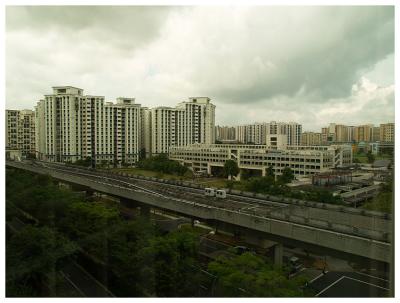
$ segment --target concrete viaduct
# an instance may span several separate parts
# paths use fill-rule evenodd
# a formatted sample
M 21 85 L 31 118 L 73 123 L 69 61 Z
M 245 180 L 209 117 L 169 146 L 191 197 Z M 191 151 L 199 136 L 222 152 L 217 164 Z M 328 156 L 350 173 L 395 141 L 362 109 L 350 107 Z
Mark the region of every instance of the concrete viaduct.
M 124 201 L 131 201 L 142 207 L 144 211 L 154 208 L 166 210 L 204 221 L 233 230 L 240 230 L 244 236 L 255 239 L 260 243 L 273 241 L 281 244 L 275 246 L 276 263 L 281 263 L 282 255 L 282 244 L 290 243 L 300 247 L 321 250 L 328 254 L 335 255 L 339 254 L 344 258 L 359 257 L 391 264 L 392 256 L 391 234 L 392 220 L 386 215 L 366 215 L 348 208 L 336 206 L 333 209 L 324 205 L 309 207 L 306 201 L 286 201 L 297 205 L 288 212 L 282 213 L 273 211 L 260 214 L 256 212 L 243 212 L 219 206 L 217 202 L 213 205 L 191 200 L 192 195 L 189 190 L 182 198 L 170 195 L 166 192 L 151 191 L 120 180 L 114 175 L 94 171 L 90 171 L 85 175 L 44 166 L 37 166 L 21 162 L 7 161 L 6 166 L 25 170 L 40 174 L 47 174 L 62 182 L 79 185 L 94 191 L 117 197 Z M 257 196 L 251 195 L 253 200 L 264 201 Z M 156 178 L 142 178 L 154 183 Z M 242 198 L 237 196 L 238 201 Z M 319 223 L 316 217 L 320 218 Z

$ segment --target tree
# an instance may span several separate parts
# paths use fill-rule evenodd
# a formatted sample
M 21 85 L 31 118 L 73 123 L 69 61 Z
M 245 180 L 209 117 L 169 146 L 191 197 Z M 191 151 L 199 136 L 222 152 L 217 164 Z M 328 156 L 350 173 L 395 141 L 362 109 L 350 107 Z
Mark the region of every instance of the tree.
M 269 166 L 266 171 L 266 176 L 269 176 L 274 177 L 275 175 L 274 170 L 272 166 Z
M 393 197 L 393 179 L 394 178 L 390 177 L 389 178 L 386 182 L 381 185 L 381 192 L 375 197 L 370 201 L 366 203 L 362 206 L 364 209 L 378 211 L 386 213 L 391 213 L 392 211 Z
M 373 163 L 375 161 L 375 157 L 372 153 L 371 151 L 368 151 L 367 155 L 367 159 L 368 163 Z
M 102 232 L 97 232 L 92 235 L 85 238 L 82 246 L 88 254 L 107 266 L 112 274 L 112 279 L 109 280 L 109 286 L 115 295 L 123 297 L 128 297 L 147 296 L 146 289 L 142 287 L 142 278 L 139 274 L 144 265 L 139 257 L 139 253 L 143 248 L 148 246 L 150 240 L 159 236 L 158 230 L 150 221 L 140 218 L 133 221 L 121 221 L 111 226 L 109 226 Z
M 7 242 L 6 249 L 7 256 L 6 261 L 6 268 L 7 280 L 9 288 L 7 286 L 7 296 L 18 296 L 25 291 L 20 289 L 27 287 L 28 292 L 30 288 L 36 289 L 46 283 L 46 275 L 53 271 L 57 271 L 58 264 L 76 252 L 77 248 L 75 244 L 59 233 L 47 227 L 40 227 L 26 226 L 18 233 L 12 236 L 10 240 Z M 42 294 L 35 292 L 36 296 Z M 16 291 L 19 293 L 14 293 Z
M 189 169 L 186 166 L 182 165 L 177 161 L 168 159 L 168 156 L 165 154 L 161 154 L 156 156 L 142 159 L 137 163 L 137 167 L 148 170 L 169 174 L 175 174 L 181 176 L 185 175 Z
M 173 296 L 180 297 L 185 297 L 192 296 L 198 290 L 198 282 L 200 278 L 197 261 L 198 241 L 198 236 L 191 232 L 179 230 L 162 237 L 153 238 L 148 245 L 141 250 L 139 254 L 140 257 L 139 262 L 143 265 L 140 272 L 140 278 L 141 287 L 147 290 L 148 293 L 161 297 L 169 297 Z
M 282 172 L 282 175 L 277 179 L 281 182 L 285 184 L 288 183 L 289 183 L 294 179 L 294 175 L 293 172 L 290 167 L 285 167 Z
M 270 193 L 271 188 L 275 185 L 275 183 L 274 178 L 270 176 L 265 176 L 267 177 L 254 177 L 249 179 L 245 184 L 245 189 L 252 192 L 265 193 Z
M 252 253 L 246 253 L 232 258 L 222 257 L 208 264 L 208 269 L 211 274 L 215 275 L 217 280 L 216 291 L 216 296 L 233 297 L 297 297 L 305 295 L 301 287 L 306 283 L 302 278 L 287 279 L 287 274 L 283 269 L 277 268 Z
M 392 213 L 393 196 L 393 192 L 381 192 L 369 202 L 365 203 L 362 207 L 363 208 L 369 210 L 377 211 L 387 213 Z
M 233 176 L 236 176 L 240 171 L 240 170 L 236 161 L 229 159 L 231 160 L 227 160 L 224 165 L 224 171 L 225 177 L 226 175 L 229 179 Z
M 21 172 L 9 172 L 8 170 L 7 175 L 6 189 L 7 187 L 7 201 L 27 212 L 40 221 L 41 224 L 54 225 L 64 216 L 68 205 L 74 202 L 78 201 L 78 197 L 70 191 L 58 188 L 58 186 L 53 183 L 53 179 L 47 175 L 34 175 Z
M 88 167 L 92 165 L 92 159 L 91 157 L 87 157 L 84 159 L 80 159 L 75 161 L 74 164 L 77 165 L 81 166 Z
M 36 160 L 36 154 L 34 153 L 29 153 L 26 155 L 26 159 Z
M 68 206 L 65 217 L 60 224 L 63 231 L 67 233 L 72 239 L 78 239 L 84 242 L 84 238 L 98 232 L 105 232 L 108 226 L 110 226 L 120 221 L 119 212 L 117 208 L 113 207 L 108 207 L 102 203 L 96 202 L 91 203 L 85 202 L 77 202 Z

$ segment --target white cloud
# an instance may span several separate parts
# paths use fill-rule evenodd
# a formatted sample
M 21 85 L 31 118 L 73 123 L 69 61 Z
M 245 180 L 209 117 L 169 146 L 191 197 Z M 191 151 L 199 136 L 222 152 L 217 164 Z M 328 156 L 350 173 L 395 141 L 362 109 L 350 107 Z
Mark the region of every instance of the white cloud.
M 81 87 L 89 94 L 105 95 L 110 101 L 119 96 L 133 96 L 144 106 L 174 105 L 190 96 L 210 96 L 217 106 L 217 123 L 249 123 L 253 121 L 288 120 L 301 122 L 308 128 L 319 128 L 321 123 L 347 121 L 354 125 L 356 121 L 377 123 L 394 116 L 394 87 L 389 85 L 385 88 L 373 87 L 366 82 L 352 91 L 352 87 L 364 74 L 379 84 L 390 81 L 390 77 L 381 78 L 386 74 L 394 74 L 389 60 L 394 51 L 394 18 L 393 7 L 232 7 L 127 8 L 99 9 L 76 8 L 29 9 L 19 8 L 7 9 L 6 58 L 7 108 L 32 108 L 36 101 L 51 90 L 52 85 L 72 85 Z

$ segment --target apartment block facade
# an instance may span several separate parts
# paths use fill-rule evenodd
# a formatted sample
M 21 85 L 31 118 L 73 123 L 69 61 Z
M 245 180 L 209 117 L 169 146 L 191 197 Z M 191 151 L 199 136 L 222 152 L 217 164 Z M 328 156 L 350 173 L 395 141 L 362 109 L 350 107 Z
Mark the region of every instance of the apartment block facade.
M 220 141 L 227 140 L 235 140 L 236 136 L 236 131 L 235 127 L 223 126 L 217 126 L 219 125 L 215 126 L 215 136 L 216 140 Z
M 6 149 L 15 150 L 21 151 L 22 156 L 27 156 L 35 153 L 35 115 L 34 111 L 30 110 L 6 110 L 6 123 L 5 127 L 6 131 Z
M 44 99 L 39 101 L 35 108 L 36 120 L 36 150 L 37 158 L 49 161 L 60 162 L 74 162 L 81 159 L 91 158 L 96 163 L 108 162 L 119 163 L 133 163 L 138 160 L 140 144 L 140 105 L 135 104 L 133 98 L 118 98 L 116 104 L 105 101 L 103 96 L 83 95 L 83 89 L 67 86 L 53 87 L 53 94 L 45 95 Z
M 269 145 L 271 144 L 276 145 L 275 142 L 282 142 L 281 146 L 282 145 L 300 145 L 301 141 L 302 125 L 294 122 L 284 123 L 286 122 L 278 122 L 272 121 L 268 123 L 258 123 L 246 125 L 236 126 L 236 141 L 246 144 Z M 284 139 L 287 142 L 283 142 Z
M 369 124 L 354 126 L 343 125 L 341 124 L 330 123 L 328 127 L 323 127 L 321 131 L 321 138 L 322 144 L 342 143 L 363 142 L 376 142 L 381 141 L 381 134 L 382 134 L 380 126 L 374 126 L 373 124 Z M 385 123 L 380 125 L 386 125 Z M 385 132 L 385 130 L 382 131 Z
M 394 142 L 394 135 L 395 127 L 394 123 L 386 123 L 384 124 L 380 124 L 380 130 L 379 128 L 380 133 L 379 140 L 381 142 Z
M 301 136 L 301 145 L 308 146 L 310 146 L 321 145 L 322 143 L 321 133 L 311 132 L 303 132 Z
M 371 124 L 366 124 L 368 125 L 363 125 L 357 126 L 355 127 L 354 138 L 356 142 L 372 142 L 373 140 L 373 127 L 375 127 Z
M 215 142 L 215 105 L 212 104 L 210 99 L 206 97 L 192 97 L 187 101 L 179 103 L 176 107 L 158 107 L 150 109 L 150 119 L 151 139 L 150 150 L 151 155 L 155 155 L 163 153 L 168 153 L 171 146 L 182 146 L 197 143 L 211 144 Z

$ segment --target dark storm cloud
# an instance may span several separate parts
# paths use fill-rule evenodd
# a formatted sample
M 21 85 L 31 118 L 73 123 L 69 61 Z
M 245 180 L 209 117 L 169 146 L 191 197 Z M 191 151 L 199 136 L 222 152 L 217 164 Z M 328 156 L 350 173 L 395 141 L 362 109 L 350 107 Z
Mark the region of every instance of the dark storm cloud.
M 93 40 L 105 43 L 109 43 L 116 48 L 129 49 L 137 48 L 143 44 L 152 40 L 158 35 L 161 25 L 165 21 L 170 10 L 170 7 L 149 7 L 133 6 L 129 7 L 107 6 L 37 6 L 13 7 L 11 6 L 7 8 L 6 14 L 7 30 L 12 31 L 18 30 L 29 31 L 38 33 L 51 31 L 70 39 L 71 43 L 76 42 L 76 36 L 86 40 L 90 44 Z

